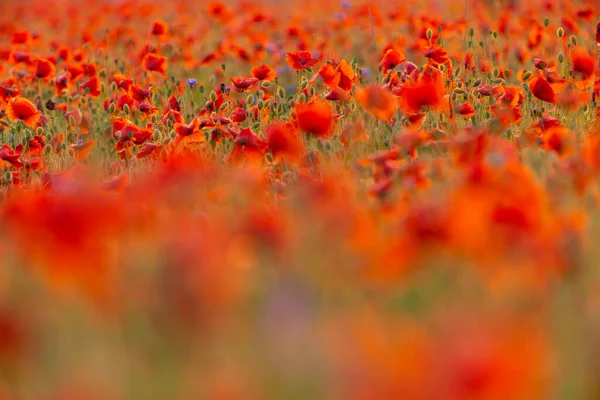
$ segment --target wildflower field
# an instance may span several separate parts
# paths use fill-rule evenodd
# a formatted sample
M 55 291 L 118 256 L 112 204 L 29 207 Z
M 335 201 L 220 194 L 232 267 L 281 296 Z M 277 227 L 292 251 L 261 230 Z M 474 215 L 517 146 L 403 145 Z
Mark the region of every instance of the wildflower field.
M 495 400 L 600 399 L 600 7 L 596 0 L 498 0 L 494 1 L 232 0 L 220 2 L 173 0 L 0 0 L 0 400 L 243 399 L 318 399 Z

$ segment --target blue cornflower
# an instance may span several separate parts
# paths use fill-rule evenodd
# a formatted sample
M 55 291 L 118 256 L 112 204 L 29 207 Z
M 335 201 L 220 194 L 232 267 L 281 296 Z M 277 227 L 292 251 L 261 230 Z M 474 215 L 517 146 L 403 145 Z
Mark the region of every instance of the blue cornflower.
M 340 6 L 343 8 L 348 8 L 352 5 L 351 4 L 350 2 L 346 0 L 342 0 L 340 3 Z
M 186 78 L 186 82 L 189 87 L 192 88 L 198 83 L 197 79 L 192 78 L 188 78 L 187 80 Z

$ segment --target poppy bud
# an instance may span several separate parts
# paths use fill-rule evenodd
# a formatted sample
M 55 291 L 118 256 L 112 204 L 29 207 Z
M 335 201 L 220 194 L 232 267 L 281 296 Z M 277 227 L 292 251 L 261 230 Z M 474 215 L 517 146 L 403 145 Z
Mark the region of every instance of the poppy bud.
M 69 147 L 67 150 L 67 153 L 69 157 L 74 157 L 75 155 L 75 153 L 73 149 Z
M 549 23 L 550 23 L 549 19 L 546 18 L 544 21 L 544 26 L 547 27 L 548 27 Z
M 5 172 L 4 177 L 5 181 L 10 183 L 11 181 L 12 183 L 12 172 L 9 170 Z
M 153 134 L 153 136 L 154 140 L 159 141 L 160 141 L 162 137 L 161 133 L 158 129 L 154 129 Z
M 262 86 L 266 88 L 271 86 L 273 84 L 269 81 L 263 81 L 262 84 Z
M 531 79 L 532 73 L 530 71 L 526 71 L 528 72 L 525 72 L 523 76 L 523 80 L 525 80 L 525 81 L 529 79 L 530 77 Z
M 558 38 L 562 38 L 564 35 L 564 30 L 561 26 L 560 28 L 558 28 L 557 32 L 557 36 Z
M 111 86 L 110 86 L 112 91 L 116 91 L 118 86 L 117 87 L 117 83 L 113 81 L 111 84 Z
M 228 103 L 223 103 L 220 107 L 218 111 L 221 112 L 225 110 L 228 106 Z
M 496 78 L 497 77 L 500 75 L 500 71 L 498 67 L 495 67 L 493 70 L 493 74 Z
M 169 134 L 170 138 L 175 139 L 177 137 L 177 133 L 173 130 L 171 130 Z
M 492 31 L 492 37 L 493 35 L 494 39 L 497 39 L 498 34 L 497 33 L 495 30 L 493 33 Z
M 576 46 L 578 42 L 577 43 L 577 39 L 576 36 L 572 35 L 570 37 L 570 42 L 575 46 Z
M 210 96 L 209 96 L 212 102 L 216 101 L 217 97 L 217 93 L 215 91 L 211 91 Z
M 453 91 L 453 93 L 458 95 L 459 94 L 464 94 L 465 92 L 464 90 L 459 88 L 455 88 Z
M 433 32 L 431 28 L 428 28 L 426 32 L 427 38 L 429 40 L 431 40 L 433 36 Z
M 44 154 L 48 155 L 49 154 L 52 152 L 52 146 L 49 144 L 47 144 L 44 148 Z
M 469 35 L 472 39 L 474 35 L 474 29 L 472 28 L 471 27 L 469 31 Z
M 493 82 L 491 83 L 501 84 L 505 82 L 504 79 L 500 78 L 495 78 L 491 80 Z
M 124 104 L 123 107 L 123 111 L 127 114 L 131 113 L 130 112 L 130 108 L 128 104 Z
M 561 65 L 564 61 L 564 57 L 565 59 L 564 53 L 560 52 L 558 55 L 558 60 L 560 64 L 561 62 Z
M 277 94 L 281 99 L 285 99 L 286 97 L 286 93 L 284 88 L 283 87 L 279 87 L 277 90 Z
M 9 121 L 5 120 L 0 120 L 0 124 L 5 127 L 9 127 L 11 126 Z
M 171 142 L 171 138 L 169 137 L 168 137 L 164 139 L 162 143 L 164 144 L 162 145 L 167 145 Z

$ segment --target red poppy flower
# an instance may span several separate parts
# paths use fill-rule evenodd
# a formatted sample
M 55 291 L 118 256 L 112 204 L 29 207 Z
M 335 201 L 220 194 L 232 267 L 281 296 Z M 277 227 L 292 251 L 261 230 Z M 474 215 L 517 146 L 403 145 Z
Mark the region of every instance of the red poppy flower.
M 42 79 L 48 79 L 52 78 L 55 74 L 56 70 L 55 65 L 47 59 L 39 58 L 36 63 L 35 76 Z
M 531 85 L 531 91 L 534 96 L 540 100 L 554 104 L 556 102 L 555 98 L 555 94 L 550 84 L 543 78 L 539 77 L 532 79 Z
M 359 89 L 356 95 L 357 101 L 364 107 L 366 111 L 374 115 L 378 119 L 385 121 L 389 121 L 396 113 L 396 102 L 394 97 L 389 90 L 383 89 L 375 84 L 367 87 Z
M 239 77 L 232 77 L 230 79 L 233 84 L 237 89 L 239 92 L 243 92 L 248 89 L 250 88 L 259 81 L 259 79 L 254 77 L 249 78 Z
M 152 35 L 161 36 L 166 35 L 168 31 L 168 28 L 167 23 L 161 20 L 158 20 L 153 23 L 152 27 L 151 32 Z
M 463 103 L 458 106 L 457 109 L 458 114 L 467 119 L 473 117 L 475 114 L 475 110 L 473 106 L 467 103 Z
M 424 53 L 425 57 L 432 61 L 436 64 L 446 64 L 449 60 L 446 50 L 440 47 L 435 46 L 431 46 L 426 48 Z
M 159 147 L 155 144 L 148 142 L 146 142 L 138 154 L 136 154 L 136 158 L 143 158 L 148 156 L 155 152 L 158 148 Z
M 11 99 L 8 103 L 7 108 L 7 113 L 9 120 L 14 121 L 21 121 L 26 125 L 30 127 L 34 127 L 39 119 L 41 114 L 40 113 L 32 102 L 24 98 L 20 97 L 16 97 Z
M 99 80 L 98 76 L 94 75 L 94 76 L 80 86 L 80 91 L 85 91 L 85 89 L 89 89 L 89 95 L 92 97 L 97 97 L 102 93 L 100 80 Z
M 298 52 L 291 52 L 286 54 L 286 60 L 289 66 L 293 69 L 299 71 L 304 70 L 315 65 L 319 61 L 313 58 L 310 52 L 306 51 L 300 51 Z
M 405 112 L 412 113 L 417 113 L 427 107 L 438 109 L 444 104 L 444 97 L 445 93 L 443 85 L 440 84 L 434 81 L 421 81 L 414 84 L 409 84 L 402 87 L 397 91 L 393 92 L 399 97 L 399 105 Z
M 163 75 L 166 75 L 167 62 L 167 58 L 162 56 L 158 56 L 152 53 L 148 53 L 143 57 L 142 65 L 145 71 L 154 71 L 159 73 Z
M 295 106 L 295 111 L 297 115 L 297 122 L 300 129 L 308 133 L 318 136 L 328 136 L 331 132 L 333 128 L 333 115 L 331 107 L 325 102 L 321 100 L 318 100 L 307 103 L 300 103 Z
M 253 67 L 251 71 L 252 76 L 257 79 L 261 81 L 272 81 L 276 78 L 277 74 L 276 74 L 275 70 L 266 64 L 261 64 L 261 65 Z
M 379 65 L 383 68 L 384 72 L 394 68 L 400 64 L 406 61 L 404 54 L 397 50 L 393 49 L 388 49 L 385 53 Z
M 583 80 L 593 78 L 595 69 L 595 63 L 596 61 L 593 55 L 590 54 L 585 48 L 581 47 L 576 47 L 572 49 L 570 54 L 571 58 L 571 62 L 573 74 L 576 79 Z
M 137 101 L 143 101 L 149 98 L 151 93 L 151 89 L 143 89 L 136 85 L 131 85 L 129 89 L 129 91 L 131 95 L 131 97 Z
M 249 128 L 245 128 L 240 131 L 235 140 L 230 158 L 233 161 L 238 161 L 243 158 L 250 162 L 259 163 L 263 159 L 267 144 L 262 140 Z
M 240 123 L 246 120 L 247 116 L 246 114 L 246 110 L 241 107 L 236 107 L 232 112 L 230 116 L 231 120 L 234 122 Z
M 0 149 L 0 159 L 16 167 L 20 167 L 23 165 L 21 159 L 21 152 L 15 152 L 12 147 L 4 143 Z
M 275 122 L 267 127 L 266 131 L 267 145 L 269 150 L 277 160 L 283 160 L 293 162 L 297 162 L 303 154 L 303 147 L 297 137 L 294 127 L 290 123 L 285 124 L 280 122 Z

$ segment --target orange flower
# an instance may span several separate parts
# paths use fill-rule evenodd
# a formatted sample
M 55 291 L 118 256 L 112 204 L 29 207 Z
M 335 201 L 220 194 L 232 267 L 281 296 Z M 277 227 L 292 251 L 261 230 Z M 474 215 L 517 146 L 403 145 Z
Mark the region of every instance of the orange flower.
M 375 116 L 378 120 L 388 121 L 396 114 L 396 103 L 393 95 L 387 90 L 375 85 L 371 85 L 367 87 L 359 89 L 356 95 L 357 100 L 367 111 Z
M 41 115 L 33 103 L 27 99 L 20 97 L 16 97 L 11 99 L 8 103 L 7 108 L 7 113 L 9 120 L 14 121 L 20 120 L 26 125 L 34 128 Z
M 338 85 L 340 88 L 346 91 L 350 91 L 354 84 L 355 79 L 355 75 L 354 71 L 350 65 L 345 61 L 341 60 L 336 68 L 336 72 L 339 74 L 340 78 Z
M 539 77 L 532 79 L 531 85 L 531 91 L 535 97 L 543 101 L 548 102 L 553 104 L 556 102 L 555 95 L 551 85 L 543 78 Z
M 293 69 L 297 71 L 301 71 L 313 66 L 319 61 L 313 58 L 310 52 L 306 51 L 300 51 L 298 52 L 291 52 L 286 54 L 286 60 L 289 66 Z
M 314 83 L 319 75 L 323 80 L 324 84 L 333 90 L 338 87 L 341 79 L 341 76 L 336 69 L 332 63 L 328 62 L 321 66 L 317 72 L 310 80 L 311 83 Z
M 166 75 L 167 62 L 167 58 L 162 56 L 158 56 L 152 53 L 148 53 L 143 57 L 142 65 L 145 71 L 154 71 L 159 73 L 163 75 Z
M 400 64 L 406 61 L 404 54 L 394 49 L 388 49 L 385 53 L 380 63 L 380 65 L 383 69 L 384 72 L 389 71 L 387 70 L 393 69 Z
M 318 136 L 325 137 L 329 135 L 333 129 L 334 125 L 333 120 L 333 114 L 330 106 L 325 102 L 321 100 L 318 100 L 307 103 L 300 103 L 295 106 L 295 111 L 297 115 L 297 122 L 300 129 L 308 133 Z
M 252 76 L 260 81 L 272 81 L 276 78 L 277 74 L 276 74 L 275 70 L 266 64 L 261 64 L 261 65 L 253 67 L 251 71 Z
M 75 153 L 75 158 L 79 159 L 83 159 L 87 157 L 96 142 L 95 140 L 81 140 L 76 143 L 70 145 L 70 147 Z
M 55 65 L 47 59 L 41 58 L 37 60 L 36 65 L 35 73 L 34 73 L 37 78 L 46 79 L 50 79 L 55 75 L 56 71 Z

